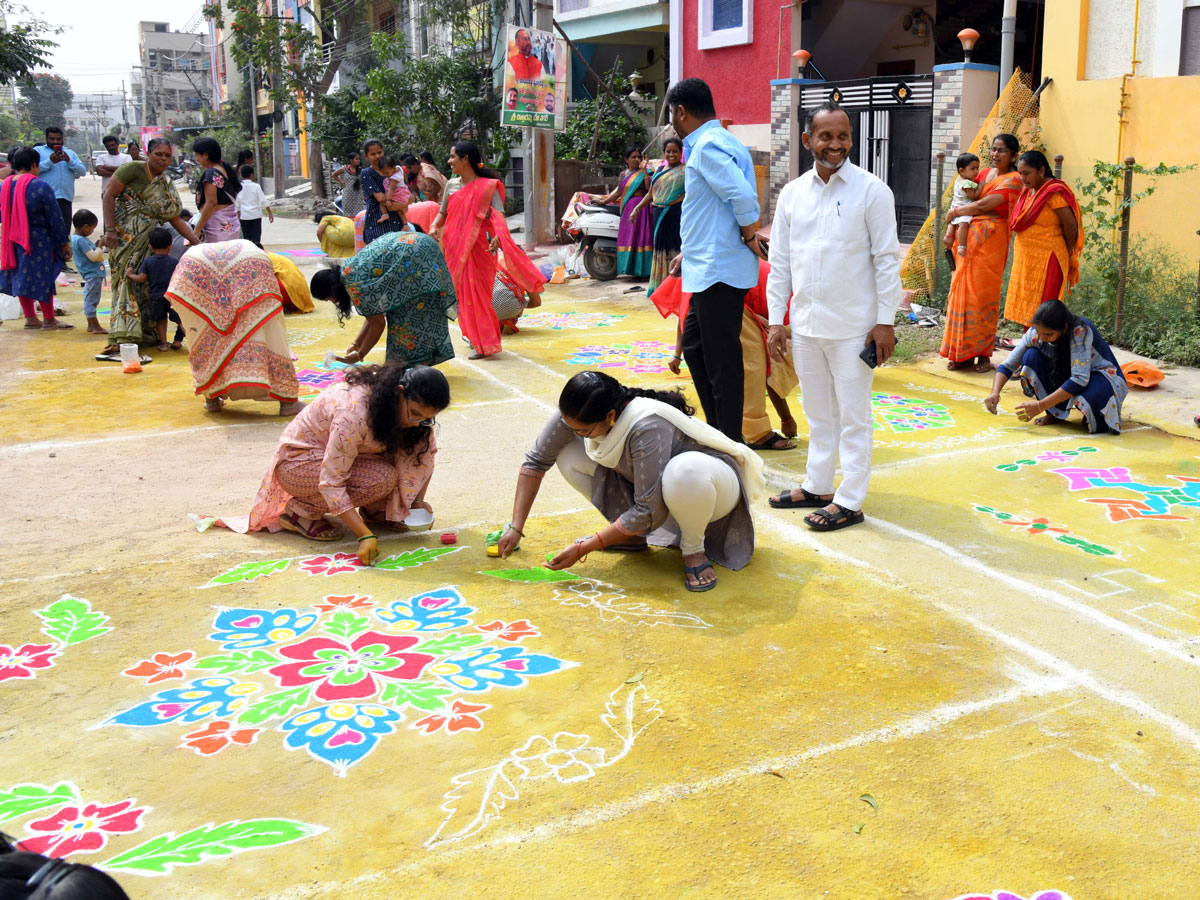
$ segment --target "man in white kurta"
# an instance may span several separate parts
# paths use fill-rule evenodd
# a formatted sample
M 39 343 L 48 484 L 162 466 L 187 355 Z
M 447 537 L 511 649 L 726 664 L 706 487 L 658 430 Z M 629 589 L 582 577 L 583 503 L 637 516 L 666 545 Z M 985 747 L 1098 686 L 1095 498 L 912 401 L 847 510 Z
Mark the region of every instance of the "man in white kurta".
M 803 144 L 814 155 L 814 167 L 784 187 L 779 196 L 770 239 L 770 274 L 766 289 L 769 312 L 769 347 L 774 358 L 783 359 L 787 332 L 783 322 L 790 305 L 793 356 L 810 433 L 806 477 L 801 489 L 782 492 L 770 501 L 776 508 L 812 508 L 804 522 L 817 530 L 834 530 L 861 522 L 869 483 L 873 437 L 871 398 L 874 371 L 859 355 L 874 341 L 881 365 L 891 354 L 895 344 L 894 315 L 901 298 L 899 245 L 892 191 L 881 180 L 848 161 L 852 140 L 849 116 L 839 107 L 828 102 L 807 115 Z M 835 493 L 834 482 L 839 454 L 843 478 Z

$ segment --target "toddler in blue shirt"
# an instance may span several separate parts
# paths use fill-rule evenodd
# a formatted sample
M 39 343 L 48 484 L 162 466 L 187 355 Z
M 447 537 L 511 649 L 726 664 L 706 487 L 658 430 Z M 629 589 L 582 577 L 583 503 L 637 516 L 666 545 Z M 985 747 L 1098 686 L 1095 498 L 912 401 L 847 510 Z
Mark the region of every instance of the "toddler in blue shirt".
M 171 349 L 181 349 L 185 334 L 179 314 L 174 310 L 165 295 L 178 262 L 170 254 L 172 241 L 170 231 L 159 226 L 151 231 L 148 240 L 151 251 L 136 272 L 132 267 L 127 267 L 127 278 L 134 282 L 147 284 L 148 296 L 147 317 L 155 323 L 159 342 L 158 349 L 164 351 Z M 166 336 L 168 319 L 177 323 L 173 344 L 167 345 Z
M 97 316 L 97 310 L 103 287 L 105 272 L 103 252 L 89 239 L 98 224 L 97 216 L 88 209 L 80 209 L 73 214 L 72 221 L 75 231 L 71 241 L 74 264 L 83 281 L 84 303 L 84 313 L 87 320 L 87 332 L 94 334 L 108 334 L 107 330 L 100 325 Z

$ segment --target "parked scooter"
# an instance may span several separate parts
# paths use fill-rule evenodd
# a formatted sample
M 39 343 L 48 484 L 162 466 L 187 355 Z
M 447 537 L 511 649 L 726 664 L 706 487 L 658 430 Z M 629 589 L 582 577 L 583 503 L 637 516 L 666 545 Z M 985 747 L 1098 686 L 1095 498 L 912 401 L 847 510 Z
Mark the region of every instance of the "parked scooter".
M 617 243 L 620 221 L 619 208 L 615 206 L 583 205 L 579 207 L 579 215 L 569 229 L 570 236 L 584 247 L 583 265 L 591 278 L 600 281 L 613 280 L 617 275 Z

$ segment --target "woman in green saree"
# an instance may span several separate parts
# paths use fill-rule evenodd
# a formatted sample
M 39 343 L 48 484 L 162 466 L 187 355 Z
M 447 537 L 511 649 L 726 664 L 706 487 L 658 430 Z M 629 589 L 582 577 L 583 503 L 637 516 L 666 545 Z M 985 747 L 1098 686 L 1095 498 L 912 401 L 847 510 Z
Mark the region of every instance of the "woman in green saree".
M 610 203 L 619 196 L 621 212 L 617 243 L 618 274 L 627 275 L 637 278 L 646 278 L 650 276 L 653 253 L 654 217 L 636 215 L 640 203 L 649 191 L 649 182 L 644 168 L 641 150 L 635 146 L 629 146 L 625 153 L 626 170 L 621 174 L 618 185 L 611 193 L 595 202 L 599 205 Z
M 165 138 L 150 141 L 145 159 L 124 164 L 112 175 L 103 197 L 105 232 L 101 243 L 112 250 L 109 259 L 113 297 L 107 345 L 100 355 L 115 357 L 120 343 L 158 343 L 155 324 L 147 318 L 148 297 L 146 283 L 136 283 L 124 277 L 128 266 L 137 271 L 149 250 L 149 235 L 152 230 L 168 221 L 192 246 L 199 243 L 188 222 L 181 217 L 182 203 L 170 178 L 165 174 L 172 157 L 172 146 Z

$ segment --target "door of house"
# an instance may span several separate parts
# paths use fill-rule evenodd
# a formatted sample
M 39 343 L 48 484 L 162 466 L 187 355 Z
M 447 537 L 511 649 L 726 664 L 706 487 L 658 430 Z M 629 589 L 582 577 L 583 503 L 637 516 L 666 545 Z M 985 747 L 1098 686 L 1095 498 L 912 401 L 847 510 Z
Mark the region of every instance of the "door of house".
M 897 225 L 901 242 L 907 243 L 914 239 L 928 212 L 931 163 L 933 82 L 931 75 L 880 77 L 807 86 L 802 89 L 798 121 L 803 121 L 804 111 L 831 100 L 846 109 L 850 117 L 854 144 L 850 159 L 888 184 L 895 196 Z M 803 149 L 797 136 L 794 148 L 800 157 L 800 172 L 806 171 L 813 165 L 811 153 Z

